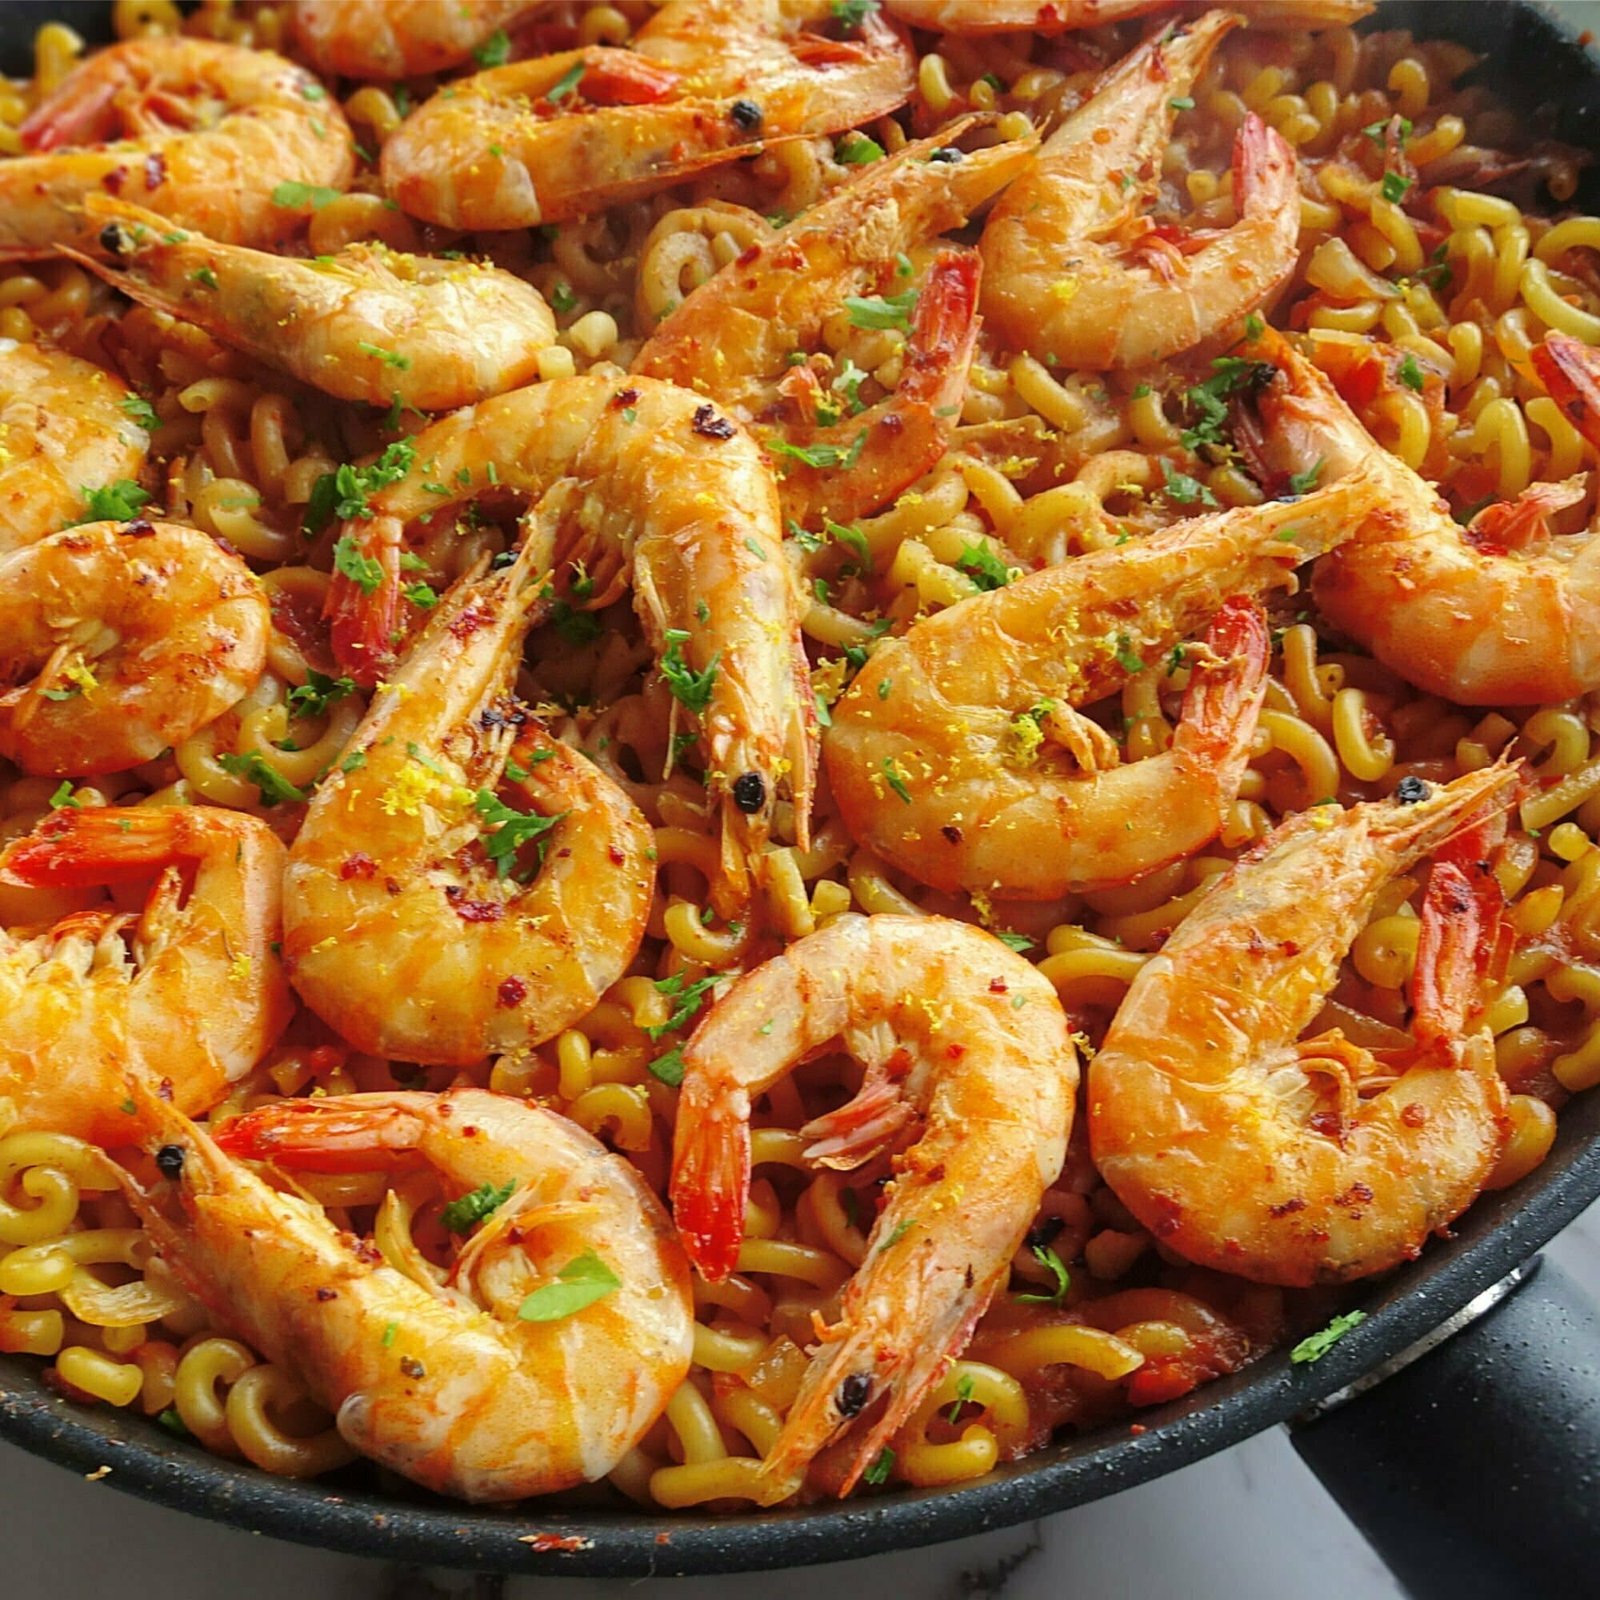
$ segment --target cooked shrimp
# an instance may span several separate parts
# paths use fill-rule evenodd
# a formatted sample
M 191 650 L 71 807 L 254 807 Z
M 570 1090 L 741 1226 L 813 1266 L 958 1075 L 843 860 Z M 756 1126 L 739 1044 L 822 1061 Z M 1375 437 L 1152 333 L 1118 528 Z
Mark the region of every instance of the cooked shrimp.
M 432 74 L 464 64 L 499 31 L 510 29 L 549 5 L 549 0 L 294 0 L 290 16 L 293 38 L 300 54 L 317 70 L 330 75 L 381 80 L 405 79 Z
M 294 238 L 306 211 L 273 200 L 279 184 L 347 188 L 354 173 L 350 130 L 338 105 L 310 74 L 269 52 L 198 39 L 151 36 L 117 44 L 88 56 L 21 125 L 22 141 L 31 154 L 0 163 L 0 260 L 48 256 L 57 243 L 87 244 L 92 235 L 80 212 L 89 193 L 121 194 L 222 241 L 277 249 Z
M 794 1492 L 816 1452 L 883 1394 L 889 1402 L 864 1431 L 840 1494 L 845 1494 L 966 1344 L 1063 1163 L 1078 1080 L 1077 1057 L 1054 989 L 1028 962 L 976 927 L 939 918 L 844 915 L 741 978 L 709 1011 L 684 1050 L 685 1074 L 678 1108 L 671 1193 L 674 1215 L 691 1258 L 707 1278 L 720 1279 L 736 1267 L 749 1181 L 750 1105 L 802 1061 L 839 1044 L 866 1067 L 856 1098 L 804 1127 L 808 1160 L 846 1171 L 892 1149 L 895 1177 L 871 1234 L 868 1257 L 845 1291 L 840 1321 L 827 1330 L 762 1471 L 770 1503 Z
M 382 1093 L 280 1102 L 227 1123 L 217 1140 L 158 1103 L 159 1127 L 147 1141 L 168 1184 L 126 1182 L 126 1190 L 171 1268 L 218 1320 L 296 1376 L 308 1393 L 335 1414 L 339 1432 L 359 1453 L 436 1492 L 475 1502 L 510 1501 L 602 1478 L 654 1422 L 689 1369 L 693 1321 L 687 1266 L 660 1203 L 631 1165 L 568 1120 L 527 1101 L 470 1088 L 440 1094 Z M 371 1244 L 338 1229 L 318 1205 L 270 1186 L 218 1146 L 290 1169 L 431 1171 L 449 1198 L 506 1194 L 444 1272 L 413 1247 L 389 1263 Z M 408 1221 L 392 1194 L 385 1207 L 399 1231 Z
M 1205 1266 L 1264 1282 L 1303 1285 L 1369 1276 L 1417 1255 L 1429 1233 L 1454 1219 L 1481 1190 L 1507 1135 L 1506 1091 L 1496 1069 L 1492 1036 L 1477 1020 L 1485 975 L 1498 941 L 1499 890 L 1487 866 L 1436 860 L 1426 895 L 1413 992 L 1413 1047 L 1399 1062 L 1381 1063 L 1337 1030 L 1300 1040 L 1384 884 L 1511 799 L 1516 773 L 1496 766 L 1434 789 L 1408 779 L 1421 793 L 1340 810 L 1321 806 L 1289 818 L 1222 877 L 1136 976 L 1089 1071 L 1088 1117 L 1094 1162 L 1117 1195 L 1165 1247 Z
M 1104 25 L 1175 8 L 1195 14 L 1206 10 L 1205 0 L 1174 8 L 1171 0 L 884 0 L 886 10 L 912 26 L 940 32 L 977 35 L 1010 31 L 1028 31 L 1045 36 Z M 1241 0 L 1236 8 L 1246 14 L 1250 27 L 1270 31 L 1349 26 L 1372 12 L 1376 0 Z
M 972 118 L 862 168 L 859 176 L 789 223 L 767 245 L 755 245 L 697 289 L 663 322 L 635 360 L 632 370 L 701 390 L 745 422 L 778 456 L 784 515 L 806 524 L 826 515 L 847 523 L 886 504 L 938 461 L 956 424 L 977 327 L 979 260 L 971 250 L 939 249 L 918 284 L 910 252 L 958 225 L 1027 166 L 1035 142 L 1019 141 L 963 156 L 952 144 Z M 851 415 L 846 396 L 826 386 L 833 362 L 794 367 L 791 353 L 818 345 L 824 324 L 852 297 L 892 296 L 904 305 L 908 290 L 914 308 L 905 312 L 904 376 L 894 394 Z M 804 449 L 819 465 L 792 453 Z
M 1175 115 L 1173 100 L 1189 91 L 1217 45 L 1242 19 L 1227 12 L 1210 12 L 1185 30 L 1168 32 L 1138 48 L 1101 78 L 1092 97 L 1064 120 L 1040 151 L 1033 168 L 1006 191 L 992 211 L 980 244 L 985 264 L 983 311 L 995 331 L 1010 345 L 1081 371 L 1141 366 L 1234 337 L 1247 315 L 1269 302 L 1295 269 L 1299 210 L 1296 157 L 1284 139 L 1252 113 L 1241 126 L 1234 145 L 1234 197 L 1240 220 L 1225 231 L 1174 238 L 1141 215 L 1156 186 Z
M 12 888 L 81 888 L 155 880 L 137 914 L 99 908 L 70 915 L 49 928 L 0 929 L 0 1121 L 13 1128 L 64 1131 L 106 1146 L 132 1142 L 143 1125 L 123 1086 L 130 1070 L 188 1114 L 204 1112 L 261 1059 L 288 1021 L 291 1001 L 278 955 L 284 848 L 264 823 L 248 815 L 209 807 L 77 807 L 72 801 L 0 853 L 0 883 Z
M 358 1050 L 408 1060 L 466 1066 L 538 1043 L 578 1020 L 628 967 L 643 937 L 654 882 L 651 829 L 626 794 L 582 755 L 552 739 L 509 693 L 538 587 L 531 543 L 513 567 L 487 578 L 468 578 L 451 590 L 350 741 L 352 753 L 319 789 L 292 848 L 285 892 L 284 955 L 296 987 L 309 1005 Z
M 243 561 L 192 526 L 139 521 L 101 522 L 66 529 L 0 559 L 0 754 L 32 774 L 73 775 L 119 772 L 152 759 L 218 716 L 254 686 L 264 668 L 271 621 L 267 597 Z
M 908 98 L 914 81 L 915 61 L 902 31 L 870 11 L 850 36 L 833 40 L 811 29 L 834 16 L 826 0 L 674 0 L 639 29 L 627 50 L 595 46 L 502 66 L 454 83 L 415 112 L 384 144 L 381 167 L 385 188 L 405 211 L 426 221 L 464 229 L 513 229 L 568 218 L 667 188 L 702 170 L 750 155 L 774 140 L 835 132 L 892 112 Z
M 1228 600 L 1292 582 L 1295 565 L 1338 544 L 1366 491 L 1359 479 L 1294 503 L 1209 513 L 1126 545 L 1107 547 L 958 603 L 880 644 L 834 710 L 823 750 L 831 790 L 851 834 L 922 883 L 1032 901 L 1129 881 L 1195 851 L 1217 835 L 1243 774 L 1263 690 L 1267 638 L 1258 612 Z M 1154 663 L 1215 617 L 1214 633 L 1199 659 L 1169 751 L 1120 765 L 1113 740 L 1078 711 Z
M 723 881 L 714 888 L 722 908 L 739 899 L 746 866 L 766 844 L 780 785 L 793 796 L 797 836 L 806 839 L 815 763 L 815 713 L 799 631 L 801 608 L 796 577 L 782 554 L 780 513 L 770 468 L 754 441 L 699 396 L 656 380 L 588 375 L 516 391 L 433 423 L 414 438 L 414 470 L 370 499 L 371 520 L 351 523 L 347 535 L 382 572 L 368 595 L 349 577 L 336 577 L 331 594 L 334 645 L 348 671 L 369 681 L 386 667 L 399 612 L 399 556 L 405 523 L 480 496 L 511 493 L 536 501 L 558 490 L 557 595 L 593 609 L 617 599 L 631 574 L 635 604 L 654 647 L 674 674 L 674 717 L 697 716 L 711 792 L 723 805 Z M 571 583 L 582 571 L 587 599 L 572 594 Z
M 153 213 L 93 195 L 84 208 L 110 261 L 64 250 L 134 299 L 203 328 L 226 344 L 340 399 L 437 411 L 469 404 L 536 379 L 540 351 L 556 342 L 555 316 L 537 290 L 509 273 L 487 265 L 403 254 L 376 242 L 352 244 L 334 255 L 304 261 L 209 240 L 194 232 L 173 233 Z
M 87 493 L 139 475 L 148 449 L 149 436 L 129 412 L 134 394 L 119 379 L 91 363 L 42 345 L 0 338 L 0 556 L 35 542 L 83 515 Z
M 1318 565 L 1312 585 L 1320 614 L 1416 687 L 1463 705 L 1549 704 L 1600 687 L 1600 534 L 1549 535 L 1545 515 L 1581 498 L 1581 483 L 1535 484 L 1516 502 L 1488 508 L 1463 529 L 1452 519 L 1448 505 L 1418 474 L 1372 439 L 1328 380 L 1287 342 L 1271 336 L 1259 346 L 1283 375 L 1259 396 L 1272 464 L 1286 471 L 1320 471 L 1325 481 L 1358 466 L 1379 490 L 1347 546 Z M 1556 383 L 1556 359 L 1539 352 L 1537 369 Z

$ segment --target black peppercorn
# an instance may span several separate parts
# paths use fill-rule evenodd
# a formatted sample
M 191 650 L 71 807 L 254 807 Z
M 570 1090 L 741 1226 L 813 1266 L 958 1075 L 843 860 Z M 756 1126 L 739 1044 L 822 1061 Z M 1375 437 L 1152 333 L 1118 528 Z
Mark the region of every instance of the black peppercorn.
M 758 104 L 746 99 L 740 99 L 733 102 L 730 108 L 730 118 L 736 127 L 747 132 L 757 131 L 763 124 L 763 114 Z
M 836 1396 L 835 1404 L 840 1416 L 847 1418 L 856 1416 L 865 1406 L 871 1394 L 872 1382 L 870 1374 L 860 1373 L 848 1376 L 840 1383 Z
M 166 1179 L 175 1180 L 179 1177 L 185 1164 L 186 1152 L 183 1147 L 175 1144 L 167 1144 L 159 1148 L 154 1157 L 157 1168 Z
M 760 772 L 751 771 L 743 774 L 735 780 L 732 786 L 732 797 L 739 810 L 748 815 L 757 814 L 762 808 L 766 799 L 766 787 Z
M 1406 805 L 1414 804 L 1428 798 L 1431 791 L 1426 781 L 1414 775 L 1407 775 L 1400 780 L 1396 786 L 1394 796 L 1399 803 Z

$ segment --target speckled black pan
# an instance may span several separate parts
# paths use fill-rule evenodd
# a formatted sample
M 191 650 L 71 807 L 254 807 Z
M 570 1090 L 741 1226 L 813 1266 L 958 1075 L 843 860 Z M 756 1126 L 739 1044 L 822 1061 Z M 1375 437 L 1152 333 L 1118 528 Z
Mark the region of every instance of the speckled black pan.
M 727 1518 L 646 1515 L 636 1509 L 564 1511 L 534 1503 L 519 1511 L 476 1510 L 377 1482 L 364 1467 L 313 1484 L 284 1480 L 214 1457 L 124 1410 L 71 1407 L 44 1386 L 38 1361 L 0 1356 L 0 1436 L 80 1474 L 109 1467 L 108 1484 L 175 1508 L 275 1537 L 406 1562 L 553 1575 L 616 1576 L 744 1571 L 835 1561 L 975 1534 L 1094 1500 L 1175 1469 L 1297 1415 L 1417 1342 L 1524 1261 L 1600 1194 L 1600 1097 L 1599 1093 L 1578 1098 L 1564 1114 L 1552 1157 L 1524 1183 L 1474 1205 L 1452 1239 L 1431 1244 L 1418 1262 L 1370 1286 L 1365 1321 L 1313 1365 L 1293 1367 L 1282 1351 L 1173 1405 L 1141 1414 L 1144 1432 L 1134 1437 L 1126 1422 L 1067 1441 L 967 1485 Z M 1461 40 L 1487 53 L 1483 75 L 1560 138 L 1593 149 L 1600 110 L 1600 58 L 1573 36 L 1555 8 L 1481 0 L 1420 0 L 1382 5 L 1377 23 Z M 1568 1534 L 1595 1539 L 1595 1494 L 1572 1480 L 1595 1464 L 1596 1439 L 1585 1414 L 1582 1437 L 1552 1446 L 1519 1468 L 1526 1501 L 1555 1498 Z M 0 0 L 0 67 L 26 72 L 33 29 L 53 15 L 92 38 L 104 38 L 108 7 L 99 0 L 28 4 Z M 1594 1363 L 1582 1352 L 1544 1347 L 1520 1364 L 1553 1373 Z M 1486 1477 L 1491 1450 L 1503 1479 L 1505 1440 L 1466 1437 L 1460 1450 L 1481 1451 Z

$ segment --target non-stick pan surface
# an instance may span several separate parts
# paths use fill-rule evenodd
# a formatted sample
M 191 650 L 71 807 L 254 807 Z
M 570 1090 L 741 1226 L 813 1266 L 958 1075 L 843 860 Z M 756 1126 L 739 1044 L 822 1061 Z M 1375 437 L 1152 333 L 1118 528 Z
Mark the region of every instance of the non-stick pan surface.
M 1170 1406 L 1141 1413 L 1137 1435 L 1126 1421 L 1056 1445 L 967 1485 L 731 1517 L 652 1516 L 631 1508 L 482 1510 L 437 1500 L 358 1468 L 314 1483 L 290 1482 L 214 1456 L 121 1409 L 73 1407 L 46 1388 L 37 1361 L 0 1356 L 0 1436 L 79 1473 L 109 1467 L 108 1483 L 157 1502 L 249 1530 L 331 1549 L 432 1565 L 594 1576 L 731 1572 L 836 1561 L 958 1538 L 1059 1511 L 1160 1476 L 1295 1415 L 1414 1344 L 1521 1263 L 1600 1195 L 1600 1094 L 1590 1094 L 1566 1108 L 1552 1155 L 1527 1181 L 1475 1204 L 1450 1239 L 1431 1243 L 1419 1261 L 1372 1284 L 1361 1304 L 1370 1316 L 1314 1365 L 1293 1366 L 1283 1350 Z M 1567 141 L 1594 149 L 1600 118 L 1600 57 L 1564 28 L 1558 8 L 1495 0 L 1420 0 L 1382 5 L 1376 23 L 1460 40 L 1485 52 L 1484 78 Z M 0 1 L 0 68 L 26 72 L 33 30 L 45 19 L 61 16 L 90 38 L 105 39 L 108 7 L 102 0 Z

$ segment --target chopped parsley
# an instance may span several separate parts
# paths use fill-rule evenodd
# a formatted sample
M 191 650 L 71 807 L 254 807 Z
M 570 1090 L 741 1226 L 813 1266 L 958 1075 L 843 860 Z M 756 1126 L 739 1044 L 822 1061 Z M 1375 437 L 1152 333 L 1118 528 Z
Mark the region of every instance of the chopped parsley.
M 439 596 L 432 586 L 424 582 L 419 582 L 402 589 L 403 598 L 418 609 L 430 610 L 439 604 Z
M 686 982 L 685 974 L 681 972 L 670 977 L 654 981 L 656 990 L 673 1001 L 674 1007 L 666 1022 L 658 1025 L 645 1025 L 644 1030 L 653 1042 L 659 1040 L 665 1033 L 679 1029 L 694 1018 L 702 1007 L 706 995 L 719 979 L 719 974 L 712 974 L 692 982 Z
M 884 757 L 880 768 L 889 786 L 902 802 L 908 805 L 912 803 L 911 796 L 903 777 L 893 756 Z
M 159 424 L 158 416 L 150 402 L 140 396 L 130 394 L 119 402 L 120 409 L 135 423 L 146 430 L 154 430 Z
M 820 469 L 853 468 L 859 459 L 867 439 L 867 430 L 861 429 L 847 450 L 827 443 L 811 446 L 797 446 L 781 440 L 766 440 L 766 448 L 772 454 L 794 458 L 811 467 Z
M 564 315 L 576 307 L 578 300 L 571 288 L 564 280 L 558 280 L 552 287 L 549 298 L 551 306 L 559 315 Z
M 843 300 L 852 325 L 864 329 L 909 331 L 911 315 L 917 301 L 919 290 L 909 289 L 898 295 L 869 297 L 847 296 Z
M 620 1287 L 620 1279 L 591 1249 L 558 1270 L 555 1281 L 535 1290 L 524 1299 L 518 1309 L 518 1317 L 523 1321 L 546 1322 L 564 1319 L 605 1297 Z
M 683 658 L 681 646 L 691 637 L 686 630 L 668 629 L 665 635 L 669 647 L 660 660 L 660 671 L 672 695 L 691 712 L 701 715 L 707 710 L 717 674 L 720 651 L 714 654 L 705 669 L 696 673 Z
M 1361 131 L 1367 138 L 1380 147 L 1385 145 L 1389 125 L 1393 118 L 1384 118 L 1362 127 Z M 1400 117 L 1398 131 L 1399 141 L 1402 146 L 1409 138 L 1413 130 L 1413 123 L 1405 117 Z
M 80 524 L 85 522 L 106 521 L 128 522 L 134 519 L 151 498 L 149 493 L 132 480 L 122 479 L 95 490 L 85 486 L 81 490 L 89 515 L 79 520 Z
M 362 341 L 357 341 L 357 348 L 361 353 L 377 358 L 385 365 L 397 370 L 409 370 L 411 363 L 410 358 L 396 351 Z
M 887 1481 L 893 1469 L 896 1457 L 893 1449 L 885 1446 L 871 1464 L 864 1470 L 862 1477 L 864 1482 L 873 1486 L 881 1486 Z
M 493 830 L 481 836 L 485 855 L 495 863 L 497 878 L 504 879 L 511 873 L 519 849 L 527 843 L 539 839 L 566 816 L 565 812 L 549 817 L 518 811 L 506 805 L 490 790 L 478 789 L 474 803 L 476 811 Z
M 341 191 L 334 188 L 295 181 L 285 181 L 277 185 L 271 192 L 271 200 L 274 205 L 296 209 L 307 206 L 314 210 L 318 210 L 340 197 Z
M 1420 367 L 1414 356 L 1407 352 L 1399 364 L 1396 375 L 1401 383 L 1415 391 L 1420 392 L 1424 389 L 1424 376 Z
M 292 716 L 310 718 L 322 715 L 330 704 L 355 692 L 357 685 L 348 675 L 335 678 L 327 676 L 314 669 L 308 669 L 306 682 L 290 691 L 287 701 Z
M 322 474 L 314 483 L 302 524 L 307 533 L 318 534 L 333 520 L 345 521 L 371 515 L 368 500 L 371 494 L 404 478 L 411 469 L 415 456 L 415 445 L 409 437 L 388 444 L 376 462 L 363 468 L 344 463 L 332 473 Z
M 887 1250 L 898 1242 L 916 1225 L 914 1218 L 908 1218 L 897 1225 L 879 1248 L 879 1253 Z
M 1305 471 L 1289 475 L 1288 483 L 1289 491 L 1296 496 L 1305 495 L 1315 488 L 1325 461 L 1320 459 Z
M 1239 392 L 1254 392 L 1271 382 L 1276 370 L 1268 363 L 1250 361 L 1239 357 L 1223 356 L 1213 360 L 1211 376 L 1185 391 L 1185 399 L 1197 422 L 1183 433 L 1180 440 L 1186 448 L 1196 449 L 1203 445 L 1222 445 L 1228 410 L 1227 400 Z
M 675 1045 L 673 1048 L 649 1062 L 647 1070 L 662 1083 L 670 1087 L 676 1087 L 682 1084 L 686 1069 L 683 1059 L 681 1045 Z
M 836 153 L 837 162 L 848 165 L 862 165 L 872 163 L 885 157 L 885 150 L 877 141 L 863 134 L 855 134 L 849 138 Z
M 871 569 L 870 548 L 865 534 L 855 526 L 838 524 L 824 517 L 824 533 L 828 537 L 852 550 L 858 558 L 864 571 Z
M 383 581 L 383 568 L 378 560 L 362 553 L 354 535 L 346 534 L 337 541 L 333 550 L 333 564 L 335 572 L 355 582 L 365 594 L 373 594 Z
M 947 1414 L 947 1420 L 952 1426 L 958 1421 L 962 1407 L 971 1401 L 975 1390 L 975 1384 L 972 1374 L 962 1374 L 957 1384 L 956 1396 Z
M 510 40 L 506 31 L 501 28 L 496 30 L 484 42 L 473 49 L 472 53 L 479 65 L 488 68 L 500 66 L 507 62 L 510 52 Z
M 1168 104 L 1170 109 L 1181 112 L 1194 109 L 1196 102 L 1192 96 L 1185 95 L 1169 99 Z
M 65 779 L 48 798 L 48 805 L 53 811 L 64 808 L 81 809 L 81 802 L 74 797 L 74 787 L 70 779 Z
M 831 0 L 831 16 L 847 31 L 858 31 L 867 17 L 880 9 L 880 0 Z
M 1035 941 L 1024 934 L 1006 930 L 996 930 L 993 936 L 1015 953 L 1022 954 L 1032 947 Z
M 1026 1303 L 1037 1303 L 1057 1306 L 1061 1305 L 1070 1286 L 1070 1275 L 1065 1265 L 1052 1247 L 1048 1245 L 1033 1245 L 1031 1251 L 1036 1260 L 1049 1271 L 1054 1281 L 1054 1289 L 1048 1294 L 1023 1293 L 1016 1296 L 1017 1300 Z
M 564 73 L 545 95 L 546 102 L 556 104 L 571 95 L 578 85 L 585 71 L 585 62 L 581 59 Z
M 214 271 L 208 266 L 203 266 L 195 271 L 191 276 L 193 281 L 208 289 L 214 290 L 218 289 L 218 280 Z
M 169 1405 L 156 1416 L 155 1420 L 160 1427 L 180 1438 L 189 1438 L 194 1437 L 182 1418 L 175 1405 Z
M 262 804 L 302 803 L 309 798 L 308 793 L 293 784 L 267 762 L 258 751 L 241 755 L 225 752 L 218 755 L 218 763 L 226 772 L 243 778 L 257 786 Z
M 1265 324 L 1260 316 L 1253 312 L 1246 316 L 1244 327 L 1246 338 L 1252 340 L 1260 339 L 1265 330 Z
M 1380 189 L 1383 198 L 1393 203 L 1399 203 L 1411 187 L 1413 181 L 1392 170 L 1386 170 L 1381 180 Z
M 1004 587 L 1011 581 L 1011 569 L 987 544 L 980 542 L 963 546 L 956 562 L 957 567 L 969 576 L 981 591 L 991 591 Z
M 1324 1328 L 1302 1340 L 1291 1349 L 1290 1356 L 1291 1363 L 1300 1364 L 1315 1362 L 1328 1352 L 1342 1337 L 1367 1319 L 1367 1312 L 1355 1310 L 1336 1317 Z
M 440 1221 L 447 1230 L 454 1233 L 465 1233 L 490 1215 L 510 1198 L 516 1186 L 512 1180 L 499 1187 L 487 1182 L 443 1207 L 440 1213 Z
M 1171 500 L 1179 504 L 1191 504 L 1198 503 L 1210 507 L 1216 507 L 1218 502 L 1210 490 L 1193 477 L 1174 468 L 1168 459 L 1161 458 L 1164 492 Z
M 1143 672 L 1145 664 L 1139 654 L 1133 650 L 1129 637 L 1125 634 L 1118 634 L 1114 659 L 1120 668 L 1131 673 Z

